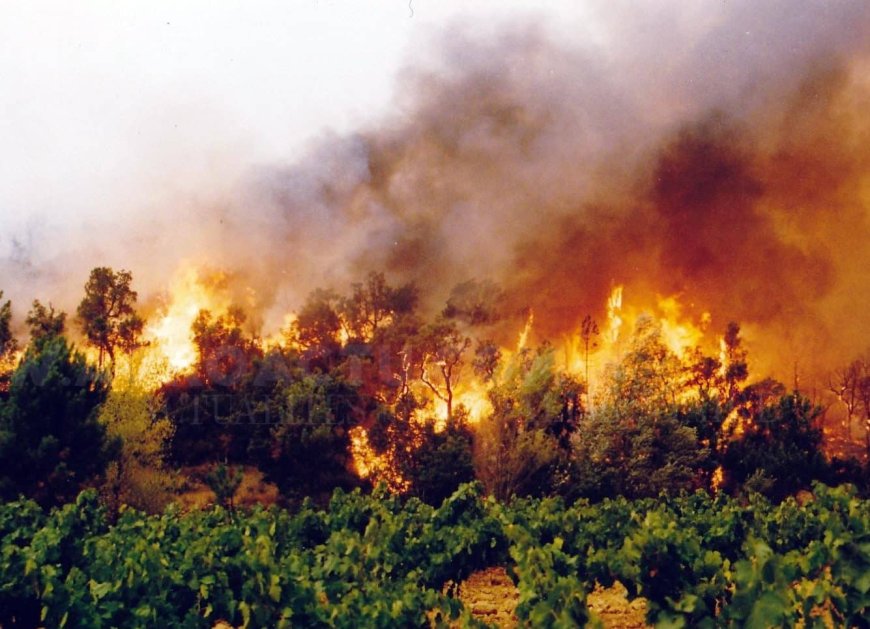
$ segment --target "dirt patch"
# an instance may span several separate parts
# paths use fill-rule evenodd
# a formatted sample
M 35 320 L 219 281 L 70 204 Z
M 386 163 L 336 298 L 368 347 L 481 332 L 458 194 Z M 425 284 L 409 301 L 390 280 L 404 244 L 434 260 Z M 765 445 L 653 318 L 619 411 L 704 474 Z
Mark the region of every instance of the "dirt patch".
M 502 627 L 517 627 L 517 620 L 514 613 L 519 599 L 519 592 L 504 569 L 500 567 L 495 567 L 473 573 L 459 587 L 459 598 L 475 617 L 485 622 Z
M 474 617 L 499 627 L 509 628 L 518 627 L 515 611 L 519 596 L 518 591 L 504 569 L 499 566 L 474 573 L 459 586 L 459 597 L 465 606 L 471 610 Z M 621 629 L 644 629 L 649 626 L 644 621 L 646 610 L 645 602 L 642 598 L 631 602 L 627 600 L 625 587 L 617 583 L 609 588 L 598 587 L 588 595 L 588 606 L 601 620 L 606 628 Z
M 650 626 L 645 623 L 646 601 L 640 598 L 628 602 L 627 591 L 621 583 L 617 582 L 609 588 L 596 587 L 588 596 L 588 606 L 602 621 L 605 627 L 609 628 L 630 629 L 644 629 Z
M 215 496 L 204 481 L 205 477 L 214 467 L 212 464 L 199 466 L 182 468 L 179 472 L 185 480 L 183 489 L 174 499 L 184 511 L 196 510 L 211 507 L 214 503 Z M 236 506 L 242 508 L 252 507 L 258 504 L 268 506 L 275 504 L 278 498 L 278 489 L 274 484 L 266 482 L 261 471 L 253 467 L 242 466 L 243 479 L 235 497 Z

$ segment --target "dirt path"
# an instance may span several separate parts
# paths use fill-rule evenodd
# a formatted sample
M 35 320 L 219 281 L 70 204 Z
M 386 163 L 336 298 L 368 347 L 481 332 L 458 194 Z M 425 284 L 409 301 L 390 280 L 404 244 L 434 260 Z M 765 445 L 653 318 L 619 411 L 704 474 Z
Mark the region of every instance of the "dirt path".
M 517 620 L 514 615 L 519 596 L 518 591 L 503 568 L 496 567 L 474 573 L 460 586 L 459 595 L 464 604 L 471 609 L 473 615 L 481 620 L 499 627 L 511 628 L 517 626 Z M 608 589 L 598 588 L 589 594 L 588 601 L 589 608 L 601 619 L 605 627 L 616 629 L 643 629 L 647 627 L 644 618 L 646 609 L 644 601 L 640 599 L 630 602 L 626 599 L 625 590 L 621 585 L 617 584 Z

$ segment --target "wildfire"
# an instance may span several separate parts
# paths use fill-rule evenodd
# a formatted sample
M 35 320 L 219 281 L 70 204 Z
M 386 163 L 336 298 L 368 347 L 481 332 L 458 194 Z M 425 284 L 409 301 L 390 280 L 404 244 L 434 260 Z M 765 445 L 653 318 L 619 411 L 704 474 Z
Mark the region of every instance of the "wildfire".
M 585 339 L 581 329 L 563 339 L 561 355 L 563 362 L 562 367 L 572 374 L 593 380 L 597 379 L 607 365 L 618 361 L 625 330 L 632 330 L 641 315 L 651 316 L 656 320 L 661 330 L 662 340 L 671 352 L 680 358 L 685 358 L 686 351 L 703 343 L 711 320 L 711 314 L 704 311 L 696 322 L 684 317 L 682 304 L 677 296 L 659 297 L 653 306 L 641 308 L 634 306 L 625 300 L 624 285 L 617 285 L 612 290 L 606 302 L 606 322 L 599 336 L 596 327 L 594 332 L 589 331 Z
M 607 301 L 607 330 L 604 336 L 605 343 L 614 346 L 620 341 L 621 330 L 626 322 L 631 329 L 641 314 L 652 316 L 657 320 L 662 332 L 662 340 L 673 353 L 682 358 L 687 349 L 695 346 L 704 339 L 704 334 L 711 321 L 711 313 L 703 312 L 697 324 L 683 317 L 683 306 L 676 296 L 659 297 L 654 308 L 643 309 L 633 308 L 629 309 L 624 307 L 624 286 L 618 285 L 613 290 Z
M 217 273 L 207 276 L 192 265 L 184 265 L 175 275 L 170 285 L 166 302 L 158 311 L 156 318 L 145 330 L 145 337 L 152 351 L 164 357 L 168 364 L 168 372 L 180 373 L 189 370 L 197 359 L 196 347 L 193 342 L 191 326 L 201 310 L 206 309 L 217 315 L 225 313 L 231 304 L 228 297 L 217 290 L 223 278 L 223 274 Z
M 711 482 L 711 486 L 714 492 L 718 492 L 722 486 L 724 482 L 724 470 L 720 464 L 715 470 L 712 476 Z
M 473 380 L 468 388 L 457 395 L 457 402 L 465 407 L 468 411 L 468 419 L 472 424 L 477 423 L 487 414 L 493 409 L 488 397 L 486 388 L 479 382 Z
M 190 369 L 198 358 L 191 327 L 201 310 L 208 310 L 218 316 L 226 313 L 231 305 L 230 297 L 222 287 L 225 277 L 219 273 L 207 273 L 187 263 L 177 271 L 171 283 L 164 302 L 157 310 L 145 331 L 146 346 L 130 357 L 127 372 L 146 374 L 158 383 Z M 660 297 L 652 309 L 644 310 L 628 306 L 624 299 L 624 286 L 616 285 L 606 301 L 606 321 L 600 334 L 596 326 L 566 337 L 563 341 L 564 368 L 576 375 L 588 375 L 590 380 L 597 378 L 606 365 L 619 359 L 619 348 L 626 328 L 631 329 L 642 313 L 655 317 L 661 327 L 663 342 L 678 356 L 682 357 L 686 350 L 702 341 L 710 319 L 709 313 L 704 313 L 697 323 L 684 318 L 682 305 L 676 296 Z M 352 462 L 359 477 L 385 481 L 391 490 L 401 492 L 407 490 L 409 483 L 395 467 L 395 452 L 376 453 L 372 448 L 366 428 L 359 426 L 350 431 Z M 465 407 L 470 423 L 477 423 L 492 411 L 487 382 L 468 376 L 457 382 L 453 397 L 453 408 Z M 279 331 L 260 340 L 264 348 L 283 346 L 292 341 L 292 331 L 296 318 L 296 314 L 287 314 Z M 514 348 L 501 348 L 504 358 L 522 352 L 528 347 L 534 324 L 534 312 L 530 313 L 519 334 Z M 434 421 L 437 428 L 444 427 L 447 417 L 447 404 L 441 399 L 434 399 L 433 415 L 424 421 Z M 344 342 L 348 339 L 344 334 L 340 340 Z
M 20 363 L 24 355 L 24 351 L 19 349 L 11 353 L 4 357 L 0 357 L 0 373 L 12 372 Z M 8 389 L 8 382 L 0 382 L 0 392 Z
M 454 399 L 454 406 L 462 405 L 468 411 L 468 419 L 471 424 L 476 424 L 492 410 L 492 405 L 489 399 L 487 386 L 477 379 L 469 378 L 459 383 Z M 524 325 L 518 336 L 516 346 L 513 351 L 506 349 L 502 350 L 502 355 L 507 358 L 514 353 L 520 353 L 527 347 L 534 322 L 534 313 L 530 312 Z M 447 404 L 438 400 L 436 411 L 436 429 L 440 429 L 445 425 L 447 418 Z
M 409 489 L 410 484 L 393 466 L 387 453 L 377 454 L 370 445 L 368 434 L 362 426 L 356 426 L 349 431 L 351 442 L 351 453 L 354 467 L 356 472 L 362 479 L 374 478 L 384 481 L 392 492 L 403 493 Z
M 605 340 L 609 341 L 611 344 L 615 344 L 619 338 L 619 335 L 623 322 L 621 315 L 622 310 L 623 292 L 623 285 L 618 285 L 612 291 L 607 302 L 607 313 L 608 327 L 605 336 Z
M 275 348 L 288 346 L 292 340 L 294 325 L 298 318 L 296 313 L 288 313 L 284 315 L 283 322 L 279 330 L 272 334 L 263 337 L 262 341 L 262 346 L 264 350 L 269 350 Z
M 460 406 L 464 407 L 468 413 L 467 418 L 471 424 L 476 424 L 488 413 L 493 409 L 488 397 L 487 387 L 481 382 L 475 379 L 470 378 L 459 384 L 453 400 L 454 410 Z M 434 419 L 436 431 L 442 431 L 447 422 L 447 404 L 443 400 L 435 399 L 435 415 Z
M 528 340 L 534 321 L 534 313 L 530 312 L 527 320 L 518 338 L 516 352 L 520 352 L 526 347 Z
M 122 355 L 117 357 L 115 367 L 115 372 L 111 385 L 113 390 L 125 391 L 135 388 L 145 391 L 157 389 L 167 378 L 167 374 L 171 373 L 166 356 L 147 345 L 129 354 Z
M 682 320 L 682 306 L 675 296 L 658 299 L 658 309 L 662 316 L 658 319 L 662 330 L 663 340 L 670 350 L 679 357 L 683 357 L 686 349 L 697 346 L 703 339 L 705 330 L 712 318 L 708 312 L 703 313 L 697 326 L 690 321 Z
M 719 337 L 719 362 L 720 364 L 718 374 L 720 377 L 724 378 L 727 372 L 729 365 L 728 355 L 726 343 L 724 337 Z

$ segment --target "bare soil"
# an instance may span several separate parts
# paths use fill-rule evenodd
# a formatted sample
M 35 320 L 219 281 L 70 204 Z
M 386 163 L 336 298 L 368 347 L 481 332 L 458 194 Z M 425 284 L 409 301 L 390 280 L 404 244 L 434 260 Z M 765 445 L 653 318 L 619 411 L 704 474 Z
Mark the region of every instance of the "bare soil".
M 459 596 L 465 606 L 471 609 L 472 615 L 482 621 L 504 628 L 511 628 L 519 626 L 514 612 L 519 598 L 518 591 L 504 569 L 500 567 L 493 567 L 473 574 L 459 586 Z M 605 628 L 622 629 L 644 629 L 649 626 L 644 621 L 646 610 L 645 600 L 641 599 L 629 602 L 626 597 L 626 589 L 618 583 L 609 588 L 598 587 L 588 595 L 588 607 L 603 623 Z
M 175 500 L 184 511 L 197 510 L 207 508 L 213 505 L 215 496 L 204 481 L 205 476 L 214 468 L 210 465 L 195 466 L 180 469 L 181 476 L 186 479 L 184 489 L 176 496 Z M 234 499 L 236 507 L 245 508 L 260 505 L 269 506 L 276 503 L 278 499 L 278 488 L 273 484 L 265 482 L 262 472 L 253 467 L 242 465 L 243 479 Z

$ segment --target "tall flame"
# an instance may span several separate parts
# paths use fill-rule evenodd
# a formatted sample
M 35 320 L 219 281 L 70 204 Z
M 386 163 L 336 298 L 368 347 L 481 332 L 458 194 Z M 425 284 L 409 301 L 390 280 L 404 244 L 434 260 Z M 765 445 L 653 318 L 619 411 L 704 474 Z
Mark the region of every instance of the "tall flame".
M 534 313 L 530 311 L 528 318 L 518 338 L 516 351 L 520 352 L 526 347 L 528 340 L 534 321 Z
M 670 350 L 679 357 L 683 357 L 686 350 L 699 344 L 704 336 L 704 330 L 710 321 L 710 314 L 706 312 L 702 314 L 698 327 L 693 322 L 682 319 L 682 306 L 675 296 L 658 299 L 658 310 L 662 316 L 658 319 L 662 330 L 663 340 Z
M 144 336 L 153 350 L 166 358 L 170 372 L 183 373 L 192 367 L 197 357 L 191 327 L 200 311 L 206 309 L 217 315 L 225 313 L 230 305 L 229 298 L 216 289 L 222 277 L 220 273 L 207 277 L 193 265 L 186 264 L 178 270 L 170 284 L 167 300 L 159 310 L 155 321 L 147 326 Z
M 623 286 L 618 284 L 612 291 L 607 302 L 607 311 L 608 327 L 604 338 L 612 344 L 615 344 L 619 338 L 619 335 L 623 322 L 622 316 Z
M 632 329 L 641 315 L 653 317 L 660 327 L 662 341 L 669 350 L 679 358 L 684 358 L 688 350 L 707 341 L 706 333 L 712 319 L 708 312 L 703 312 L 697 322 L 684 316 L 682 303 L 677 296 L 659 297 L 654 304 L 644 308 L 636 307 L 625 300 L 625 291 L 623 285 L 617 285 L 612 290 L 606 302 L 606 322 L 599 336 L 596 329 L 588 332 L 589 338 L 584 338 L 581 329 L 564 338 L 560 355 L 563 361 L 562 367 L 575 376 L 589 377 L 589 381 L 597 379 L 608 364 L 619 362 L 621 343 L 625 328 Z

